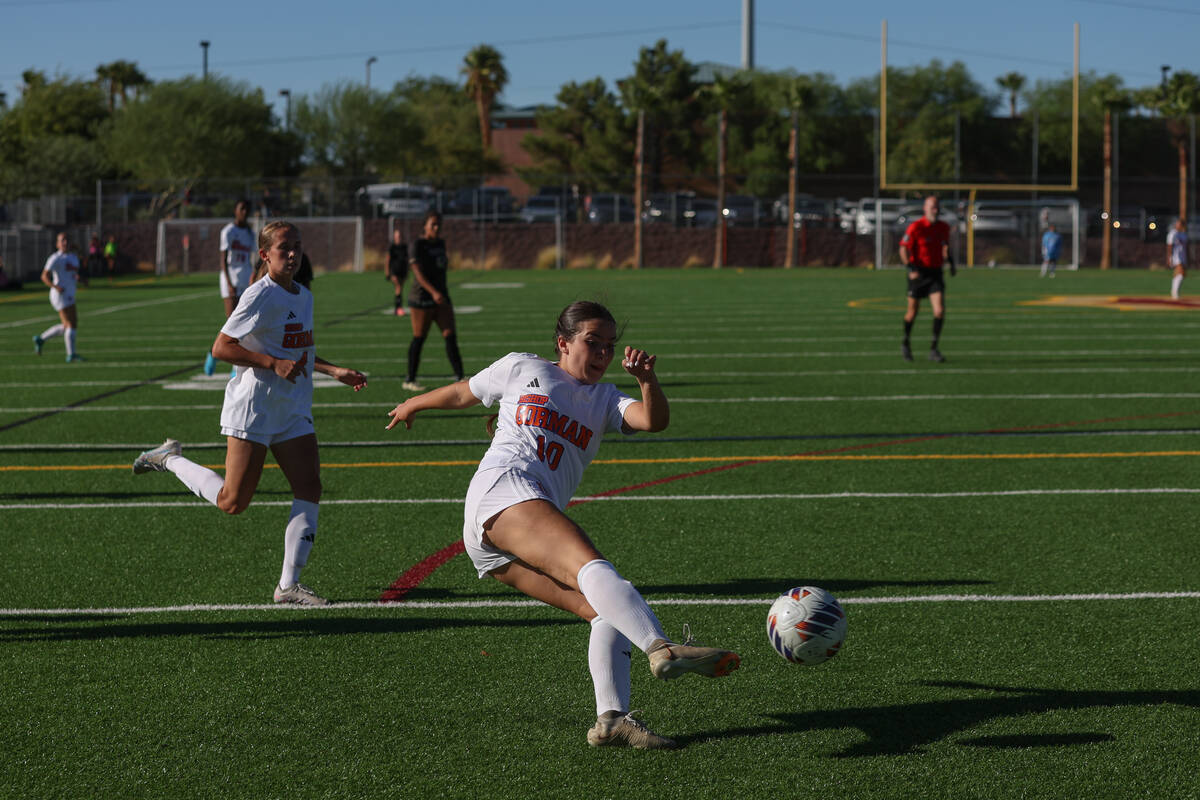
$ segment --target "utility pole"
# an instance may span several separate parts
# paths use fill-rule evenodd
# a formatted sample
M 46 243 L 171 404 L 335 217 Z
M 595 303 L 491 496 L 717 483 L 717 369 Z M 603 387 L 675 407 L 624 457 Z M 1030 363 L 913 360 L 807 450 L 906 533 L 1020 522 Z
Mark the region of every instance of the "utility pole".
M 754 0 L 743 0 L 742 7 L 742 40 L 741 69 L 746 70 L 754 70 Z
M 208 49 L 210 45 L 210 41 L 206 40 L 203 40 L 199 42 L 202 49 L 202 78 L 207 81 L 208 73 Z
M 369 92 L 371 81 L 371 68 L 372 64 L 377 62 L 378 58 L 371 56 L 366 61 L 366 88 Z
M 290 119 L 291 97 L 289 89 L 281 89 L 278 94 L 285 98 L 286 104 L 285 109 L 285 129 L 290 131 Z

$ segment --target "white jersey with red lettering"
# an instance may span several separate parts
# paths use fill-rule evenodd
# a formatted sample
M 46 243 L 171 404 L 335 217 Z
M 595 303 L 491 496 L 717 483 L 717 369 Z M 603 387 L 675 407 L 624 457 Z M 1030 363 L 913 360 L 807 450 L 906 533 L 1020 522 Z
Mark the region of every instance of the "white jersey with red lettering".
M 255 234 L 248 225 L 244 227 L 229 222 L 220 232 L 220 249 L 222 260 L 234 284 L 231 291 L 239 296 L 246 290 L 252 277 L 255 258 L 257 254 L 257 243 Z M 221 271 L 219 279 L 223 297 L 229 296 L 230 289 L 225 278 L 225 270 Z
M 583 470 L 595 456 L 604 433 L 621 430 L 625 410 L 636 401 L 609 383 L 583 384 L 550 361 L 530 353 L 510 353 L 475 375 L 469 381 L 470 390 L 487 408 L 499 402 L 499 415 L 493 440 L 477 471 L 500 468 L 523 470 L 538 480 L 560 510 L 564 509 L 581 481 Z
M 61 310 L 75 304 L 77 281 L 80 268 L 78 257 L 73 253 L 63 253 L 57 251 L 50 255 L 44 265 L 43 272 L 49 272 L 54 286 L 59 288 L 49 290 L 49 298 L 52 306 L 57 310 Z
M 307 353 L 305 374 L 296 377 L 294 383 L 280 377 L 271 369 L 239 367 L 227 385 L 220 423 L 222 427 L 266 435 L 278 433 L 286 429 L 297 416 L 311 419 L 315 351 L 313 332 L 313 297 L 309 290 L 294 281 L 290 292 L 265 275 L 249 287 L 220 332 L 237 340 L 245 349 L 297 362 Z

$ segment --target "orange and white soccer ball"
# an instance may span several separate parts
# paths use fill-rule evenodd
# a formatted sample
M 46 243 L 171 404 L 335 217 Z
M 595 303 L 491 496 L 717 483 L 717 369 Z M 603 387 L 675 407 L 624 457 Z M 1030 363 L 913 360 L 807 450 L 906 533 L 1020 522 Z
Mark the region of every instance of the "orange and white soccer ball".
M 811 586 L 794 587 L 778 597 L 769 610 L 767 621 L 768 638 L 775 651 L 792 663 L 810 666 L 823 663 L 838 653 L 844 641 L 847 630 L 846 616 L 836 598 L 824 589 Z

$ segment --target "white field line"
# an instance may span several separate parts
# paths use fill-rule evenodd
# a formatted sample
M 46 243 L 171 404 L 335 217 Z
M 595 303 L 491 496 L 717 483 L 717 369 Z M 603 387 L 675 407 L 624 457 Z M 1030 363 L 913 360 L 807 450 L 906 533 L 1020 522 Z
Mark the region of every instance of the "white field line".
M 993 497 L 1130 495 L 1185 495 L 1200 494 L 1200 488 L 1149 487 L 1145 488 L 1052 489 L 989 490 L 946 492 L 859 492 L 729 494 L 713 495 L 624 495 L 574 498 L 585 502 L 677 502 L 784 501 L 799 500 L 810 501 L 856 499 L 951 499 Z M 122 508 L 185 508 L 190 509 L 207 508 L 209 504 L 199 500 L 178 501 L 113 502 L 91 503 L 20 503 L 0 504 L 0 511 L 77 510 L 104 510 Z M 462 504 L 463 497 L 441 498 L 377 498 L 322 500 L 321 505 L 415 505 Z M 255 502 L 254 506 L 291 507 L 292 500 Z
M 1008 400 L 1044 401 L 1053 400 L 1135 400 L 1158 399 L 1200 399 L 1200 392 L 1161 393 L 1145 392 L 1129 393 L 1053 393 L 1025 394 L 934 394 L 851 396 L 704 398 L 675 397 L 670 400 L 675 404 L 811 403 L 889 402 Z M 165 404 L 161 405 L 95 405 L 72 407 L 0 407 L 0 413 L 38 413 L 50 411 L 83 413 L 102 412 L 152 411 L 157 412 L 215 410 L 222 408 L 219 404 Z M 392 405 L 387 399 L 376 402 L 354 402 L 312 403 L 313 409 L 342 408 L 380 409 Z
M 268 611 L 288 611 L 308 613 L 354 609 L 421 610 L 454 609 L 535 608 L 547 606 L 535 600 L 516 599 L 512 600 L 464 600 L 450 601 L 348 602 L 300 609 L 287 604 L 197 604 L 139 607 L 64 608 L 0 608 L 0 617 L 33 615 L 52 616 L 95 616 L 170 613 Z M 1083 594 L 995 595 L 953 594 L 838 598 L 842 605 L 894 605 L 918 603 L 993 603 L 1110 601 L 1200 599 L 1199 591 Z M 651 606 L 759 606 L 767 608 L 775 598 L 751 597 L 747 598 L 672 598 L 647 600 Z
M 202 297 L 211 297 L 215 294 L 209 290 L 180 295 L 96 308 L 90 308 L 81 311 L 81 316 L 92 317 L 152 306 L 196 299 Z M 43 324 L 57 320 L 58 316 L 47 315 L 23 320 L 0 323 L 0 329 L 6 329 L 35 324 Z

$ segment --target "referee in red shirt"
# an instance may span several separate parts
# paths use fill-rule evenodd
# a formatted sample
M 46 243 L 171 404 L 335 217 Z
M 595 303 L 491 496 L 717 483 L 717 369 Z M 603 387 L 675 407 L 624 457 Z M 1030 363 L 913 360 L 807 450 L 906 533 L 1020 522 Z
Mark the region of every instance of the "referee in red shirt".
M 957 273 L 949 252 L 950 227 L 947 223 L 938 219 L 940 204 L 937 196 L 929 196 L 924 200 L 923 216 L 910 224 L 901 240 L 899 249 L 901 261 L 908 267 L 907 309 L 904 318 L 904 337 L 901 352 L 905 360 L 913 361 L 910 343 L 910 333 L 919 309 L 921 298 L 930 298 L 934 316 L 932 341 L 928 359 L 938 363 L 946 360 L 937 348 L 945 317 L 943 263 L 949 263 L 951 277 Z

